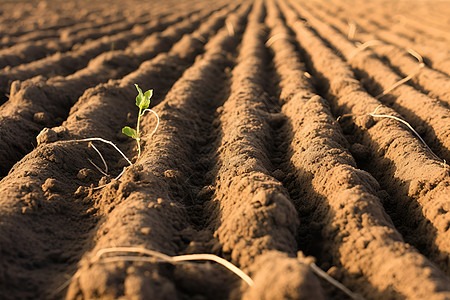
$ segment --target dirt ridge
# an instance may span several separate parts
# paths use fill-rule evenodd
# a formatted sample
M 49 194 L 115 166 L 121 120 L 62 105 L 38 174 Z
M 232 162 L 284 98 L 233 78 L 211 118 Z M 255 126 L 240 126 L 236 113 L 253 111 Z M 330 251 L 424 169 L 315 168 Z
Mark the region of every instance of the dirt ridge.
M 400 76 L 406 77 L 411 74 L 415 74 L 410 80 L 415 83 L 414 87 L 421 90 L 422 92 L 440 100 L 447 104 L 450 104 L 450 97 L 448 94 L 449 89 L 448 85 L 449 80 L 448 76 L 426 65 L 419 70 L 419 61 L 408 51 L 415 50 L 403 48 L 393 45 L 380 43 L 375 45 L 371 48 L 379 57 L 388 59 L 391 67 L 396 69 Z M 349 25 L 338 18 L 334 17 L 333 7 L 318 5 L 318 2 L 314 2 L 315 7 L 309 7 L 309 12 L 313 11 L 316 15 L 326 19 L 337 29 L 343 34 L 347 34 L 350 28 Z M 361 28 L 356 28 L 356 33 L 352 39 L 353 43 L 358 41 L 362 44 L 377 40 L 377 36 L 366 32 L 362 32 Z
M 140 47 L 129 47 L 122 51 L 111 51 L 100 55 L 91 61 L 87 67 L 63 78 L 53 78 L 46 80 L 42 78 L 35 78 L 15 84 L 10 96 L 9 101 L 0 107 L 0 136 L 1 134 L 0 150 L 3 154 L 0 173 L 5 175 L 12 165 L 31 150 L 37 135 L 43 128 L 60 125 L 67 116 L 71 107 L 86 89 L 106 81 L 122 77 L 135 69 L 146 60 L 150 59 L 163 51 L 169 51 L 172 45 L 180 39 L 183 33 L 190 33 L 202 20 L 208 27 L 210 22 L 204 19 L 212 13 L 209 8 L 198 15 L 193 16 L 184 22 L 180 22 L 157 35 L 153 35 L 143 41 Z M 216 28 L 224 17 L 225 10 L 221 16 L 214 17 L 212 31 Z M 17 132 L 23 133 L 20 140 L 16 138 Z M 15 132 L 11 132 L 10 128 L 16 128 Z
M 160 1 L 145 2 L 138 0 L 100 2 L 79 0 L 66 4 L 59 0 L 3 2 L 0 11 L 0 177 L 0 299 L 358 299 L 450 299 L 450 183 L 449 94 L 448 50 L 450 5 L 438 0 L 409 2 L 320 0 Z M 204 253 L 214 254 L 234 264 L 253 279 L 247 282 L 214 262 L 169 263 L 127 251 L 112 252 L 96 260 L 99 250 L 123 246 L 152 250 L 170 256 Z M 158 125 L 154 113 L 145 113 L 140 120 L 142 154 L 138 157 L 136 141 L 121 133 L 123 126 L 137 126 L 136 85 L 153 91 L 150 107 L 159 116 Z M 130 159 L 130 163 L 109 144 L 93 142 L 106 161 L 108 171 L 92 145 L 79 139 L 98 137 L 111 141 Z M 400 118 L 410 123 L 427 145 L 402 121 L 370 115 L 375 112 Z M 379 97 L 381 92 L 415 71 L 409 81 Z M 341 282 L 350 292 L 321 277 L 317 268 Z M 424 66 L 418 69 L 419 60 L 406 48 L 410 47 L 422 54 Z M 362 49 L 362 44 L 379 39 L 378 44 Z

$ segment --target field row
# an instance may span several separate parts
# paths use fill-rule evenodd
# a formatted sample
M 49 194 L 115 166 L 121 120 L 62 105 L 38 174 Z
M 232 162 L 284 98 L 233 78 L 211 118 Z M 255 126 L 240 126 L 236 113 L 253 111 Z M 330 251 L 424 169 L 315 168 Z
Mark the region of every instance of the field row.
M 0 80 L 1 93 L 8 94 L 0 108 L 0 222 L 0 298 L 24 298 L 186 298 L 301 299 L 347 299 L 348 295 L 314 274 L 310 260 L 352 291 L 368 299 L 447 299 L 450 295 L 450 209 L 448 199 L 450 192 L 450 162 L 449 75 L 444 63 L 445 31 L 435 31 L 433 17 L 417 23 L 414 13 L 406 13 L 394 29 L 382 22 L 384 14 L 396 18 L 386 10 L 371 14 L 378 6 L 367 4 L 368 12 L 342 0 L 320 1 L 268 0 L 197 2 L 186 3 L 156 1 L 148 11 L 129 4 L 106 10 L 99 4 L 88 4 L 80 19 L 65 18 L 65 9 L 49 10 L 49 14 L 62 15 L 52 23 L 36 24 L 32 10 L 13 16 L 0 15 L 0 23 L 6 26 L 19 16 L 25 19 L 21 29 L 2 40 Z M 248 273 L 255 283 L 250 287 L 216 264 L 162 264 L 158 262 L 126 262 L 112 255 L 108 263 L 92 263 L 101 249 L 128 246 L 150 249 L 169 255 L 212 253 L 224 258 Z M 142 116 L 142 155 L 137 157 L 136 142 L 121 133 L 122 126 L 136 127 L 135 83 L 145 90 L 154 89 L 151 107 L 159 116 L 159 128 L 153 113 Z M 112 141 L 132 160 L 132 165 L 108 144 L 93 142 L 107 162 L 109 176 L 104 176 L 92 165 L 104 166 L 96 151 L 83 139 L 96 137 Z M 12 59 L 18 46 L 46 48 L 41 56 Z M 413 37 L 425 33 L 435 51 L 427 53 Z M 391 88 L 409 74 L 415 75 L 408 82 Z M 100 11 L 100 20 L 91 19 L 89 11 Z M 446 15 L 429 7 L 431 16 Z M 406 25 L 411 31 L 411 38 L 401 31 Z M 111 179 L 126 168 L 120 180 Z

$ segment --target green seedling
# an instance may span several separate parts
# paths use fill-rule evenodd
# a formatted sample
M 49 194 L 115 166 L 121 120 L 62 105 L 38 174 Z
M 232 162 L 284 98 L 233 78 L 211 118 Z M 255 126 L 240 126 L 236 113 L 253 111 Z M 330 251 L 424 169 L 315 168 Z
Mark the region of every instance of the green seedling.
M 136 97 L 136 106 L 138 106 L 139 110 L 136 129 L 131 128 L 126 125 L 121 131 L 128 136 L 136 140 L 138 149 L 138 159 L 140 158 L 141 152 L 141 147 L 140 142 L 141 138 L 140 125 L 141 118 L 147 110 L 151 112 L 157 117 L 157 124 L 154 130 L 151 134 L 152 136 L 158 127 L 159 123 L 159 116 L 152 110 L 148 108 L 150 104 L 150 99 L 153 94 L 153 90 L 148 90 L 144 94 L 137 84 L 135 84 L 137 91 L 138 89 L 138 94 Z
M 138 95 L 136 98 L 136 104 L 139 108 L 139 111 L 136 130 L 127 126 L 122 129 L 123 133 L 137 141 L 138 149 L 138 160 L 141 154 L 140 139 L 141 139 L 140 126 L 141 117 L 148 111 L 153 113 L 157 119 L 157 123 L 153 132 L 149 135 L 151 136 L 155 133 L 159 125 L 160 121 L 158 114 L 154 111 L 148 108 L 150 104 L 150 99 L 153 93 L 153 90 L 149 90 L 143 93 L 136 83 L 135 85 L 138 91 Z M 97 153 L 101 159 L 104 165 L 104 170 L 95 164 L 92 160 L 88 159 L 93 166 L 101 173 L 106 176 L 108 176 L 108 166 L 102 154 L 92 142 L 96 141 L 111 145 L 115 150 L 121 154 L 124 159 L 128 162 L 130 166 L 134 164 L 127 157 L 113 142 L 97 137 L 89 138 L 75 140 L 67 140 L 63 142 L 67 142 L 75 143 L 82 142 L 88 142 L 90 147 L 92 147 Z M 48 134 L 49 128 L 44 128 L 38 136 L 38 142 L 39 140 L 39 136 L 43 135 Z M 124 167 L 120 174 L 114 179 L 117 180 L 124 174 L 126 168 Z M 107 185 L 101 185 L 93 189 L 101 189 Z M 0 177 L 0 180 L 4 178 Z
M 136 98 L 136 104 L 139 108 L 139 111 L 136 130 L 127 126 L 122 129 L 122 132 L 128 136 L 131 137 L 137 141 L 138 149 L 138 159 L 141 154 L 140 139 L 141 135 L 140 130 L 140 120 L 143 115 L 148 111 L 152 112 L 157 118 L 157 123 L 154 130 L 150 135 L 151 136 L 155 133 L 159 125 L 160 121 L 158 114 L 154 111 L 148 108 L 150 104 L 150 99 L 152 96 L 152 90 L 148 90 L 147 92 L 143 93 L 136 83 L 135 85 L 138 91 L 138 95 Z M 101 173 L 106 176 L 108 176 L 108 167 L 106 162 L 103 156 L 99 150 L 95 146 L 92 142 L 96 141 L 108 144 L 110 145 L 124 157 L 130 166 L 134 164 L 127 157 L 115 144 L 110 141 L 100 138 L 95 137 L 93 138 L 88 138 L 76 140 L 68 140 L 64 142 L 89 142 L 89 146 L 93 148 L 97 153 L 100 157 L 104 165 L 104 170 L 98 166 L 91 160 L 89 160 L 94 167 Z M 115 179 L 116 181 L 122 176 L 125 171 L 125 166 L 122 171 Z M 49 129 L 45 128 L 39 135 L 43 134 Z M 93 189 L 102 189 L 105 185 L 100 186 Z

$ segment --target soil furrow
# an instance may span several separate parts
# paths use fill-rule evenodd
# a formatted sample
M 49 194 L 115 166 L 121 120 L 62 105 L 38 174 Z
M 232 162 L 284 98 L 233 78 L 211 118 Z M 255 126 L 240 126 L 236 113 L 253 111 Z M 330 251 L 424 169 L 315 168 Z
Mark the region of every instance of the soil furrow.
M 137 16 L 140 14 L 135 7 L 126 7 L 122 9 L 113 10 L 102 7 L 95 12 L 91 8 L 91 13 L 87 14 L 83 14 L 83 8 L 77 7 L 77 3 L 68 3 L 67 8 L 77 10 L 77 16 L 68 17 L 67 11 L 59 12 L 54 12 L 54 15 L 46 16 L 42 11 L 53 11 L 52 9 L 48 10 L 39 10 L 36 20 L 29 16 L 18 22 L 13 23 L 9 29 L 2 36 L 0 44 L 2 54 L 9 54 L 9 61 L 15 65 L 21 62 L 29 62 L 31 58 L 25 57 L 20 57 L 19 54 L 34 54 L 34 57 L 39 57 L 28 49 L 34 44 L 39 47 L 40 52 L 44 52 L 50 54 L 56 51 L 67 51 L 69 47 L 75 45 L 76 39 L 72 44 L 68 43 L 73 39 L 72 34 L 77 32 L 84 33 L 85 39 L 89 38 L 90 33 L 99 31 L 101 27 L 108 26 L 114 29 L 114 23 L 126 21 L 126 15 L 135 12 Z M 19 33 L 12 32 L 11 27 L 17 29 L 19 24 L 24 25 L 27 21 L 33 24 L 35 28 Z M 42 26 L 43 20 L 53 20 L 59 25 L 49 26 Z M 105 30 L 103 34 L 109 34 Z M 79 43 L 85 40 L 79 39 Z M 4 63 L 2 59 L 2 68 Z M 113 34 L 110 31 L 109 35 Z
M 391 68 L 395 69 L 400 76 L 405 77 L 413 73 L 414 75 L 411 80 L 416 88 L 432 97 L 436 98 L 445 103 L 448 108 L 450 105 L 450 77 L 440 72 L 425 66 L 419 70 L 419 61 L 405 49 L 392 45 L 381 43 L 370 47 L 376 54 L 389 62 Z M 315 15 L 327 20 L 330 24 L 340 31 L 343 35 L 347 33 L 349 29 L 349 25 L 336 17 L 335 13 L 328 10 L 323 6 L 315 6 L 309 10 L 313 10 Z M 367 32 L 361 32 L 361 29 L 357 29 L 356 37 L 353 38 L 352 41 L 359 41 L 363 44 L 371 41 L 376 40 L 376 36 Z
M 68 30 L 63 33 L 55 32 L 52 37 L 43 38 L 41 37 L 36 37 L 37 41 L 32 38 L 26 37 L 27 39 L 20 43 L 16 42 L 11 42 L 12 46 L 5 48 L 0 51 L 0 68 L 3 68 L 7 66 L 12 67 L 38 60 L 58 52 L 64 52 L 68 51 L 76 44 L 84 41 L 88 39 L 96 39 L 106 35 L 112 35 L 124 31 L 128 31 L 133 27 L 133 23 L 122 23 L 109 26 L 100 30 L 94 30 L 91 28 L 72 36 Z
M 11 46 L 26 42 L 44 40 L 50 41 L 51 40 L 58 39 L 63 36 L 67 36 L 74 35 L 78 32 L 86 30 L 93 30 L 98 29 L 102 27 L 108 27 L 117 23 L 121 24 L 127 19 L 122 16 L 117 16 L 112 20 L 107 20 L 102 18 L 105 16 L 99 16 L 99 19 L 103 22 L 99 24 L 92 20 L 81 24 L 75 24 L 67 28 L 55 30 L 56 29 L 47 30 L 43 30 L 37 29 L 31 32 L 15 37 L 10 37 L 7 42 L 0 43 L 1 48 L 11 47 Z
M 89 185 L 99 179 L 87 159 L 99 160 L 95 153 L 88 149 L 85 143 L 80 145 L 68 142 L 57 142 L 52 144 L 41 145 L 17 164 L 8 176 L 3 179 L 0 186 L 5 197 L 1 198 L 1 219 L 2 245 L 8 245 L 7 249 L 2 249 L 1 264 L 3 270 L 1 284 L 2 298 L 14 297 L 45 298 L 65 281 L 63 274 L 71 274 L 75 263 L 90 245 L 92 233 L 87 232 L 97 223 L 96 211 L 86 194 L 87 189 L 76 187 Z M 41 141 L 51 142 L 54 138 L 67 139 L 71 136 L 98 136 L 112 140 L 116 140 L 116 134 L 127 120 L 127 111 L 133 111 L 134 103 L 122 99 L 134 99 L 135 91 L 130 80 L 138 83 L 142 86 L 148 82 L 153 82 L 163 90 L 175 79 L 172 74 L 182 74 L 183 59 L 172 61 L 163 57 L 153 63 L 153 68 L 148 64 L 143 64 L 136 74 L 131 74 L 121 81 L 123 87 L 114 88 L 114 84 L 93 89 L 85 95 L 85 108 L 78 106 L 63 127 L 55 128 L 56 136 L 52 136 L 51 131 Z M 178 56 L 193 60 L 197 51 L 204 46 L 193 37 L 180 44 L 177 51 L 183 51 Z M 119 159 L 118 155 L 112 151 L 101 147 L 105 157 Z M 15 243 L 13 237 L 17 234 L 30 237 L 29 241 Z M 215 31 L 204 26 L 203 30 L 211 34 Z M 17 285 L 27 283 L 27 289 L 20 289 Z M 86 117 L 92 118 L 93 122 L 88 124 L 84 121 Z M 31 221 L 27 221 L 22 214 L 30 214 Z M 47 260 L 45 252 L 55 253 Z M 179 71 L 167 75 L 169 68 Z M 51 223 L 58 224 L 58 230 L 52 228 Z M 165 76 L 161 77 L 161 70 L 166 70 Z M 49 249 L 53 243 L 58 249 Z M 20 228 L 14 228 L 14 224 L 21 224 Z M 190 51 L 195 51 L 190 56 L 186 53 Z M 33 247 L 27 247 L 22 243 L 27 243 Z M 96 109 L 96 117 L 91 115 Z M 72 220 L 65 220 L 66 216 Z M 65 231 L 66 237 L 62 236 Z
M 124 93 L 129 97 L 136 92 L 133 86 L 135 83 L 145 87 L 151 83 L 155 90 L 155 94 L 153 96 L 152 103 L 158 103 L 162 101 L 176 79 L 180 77 L 189 65 L 193 63 L 196 57 L 201 57 L 203 51 L 207 50 L 209 43 L 205 44 L 214 32 L 217 25 L 217 20 L 211 20 L 211 24 L 206 23 L 202 24 L 198 30 L 191 34 L 184 36 L 180 41 L 175 44 L 169 52 L 162 53 L 153 59 L 145 62 L 140 65 L 138 70 L 129 74 L 125 77 L 118 81 L 112 81 L 105 85 L 100 85 L 94 88 L 88 89 L 72 108 L 65 126 L 70 130 L 76 130 L 81 138 L 87 135 L 91 127 L 95 127 L 104 134 L 109 135 L 113 140 L 115 137 L 115 133 L 111 135 L 110 125 L 91 125 L 97 122 L 92 114 L 97 114 L 96 109 L 107 112 L 107 108 L 83 109 L 89 113 L 81 117 L 79 114 L 80 107 L 91 106 L 85 103 L 89 102 L 92 95 L 101 94 L 111 89 L 110 93 L 113 95 Z M 74 120 L 83 119 L 84 126 L 75 125 L 73 129 L 70 124 L 75 124 Z M 238 15 L 241 16 L 247 8 L 247 6 L 239 8 Z M 129 117 L 127 121 L 131 125 L 137 119 Z M 134 147 L 136 143 L 133 143 L 130 147 Z M 120 137 L 125 137 L 121 132 Z M 144 139 L 141 143 L 145 143 Z
M 98 24 L 93 26 L 92 22 L 85 24 L 79 28 L 76 26 L 62 30 L 54 33 L 59 39 L 42 39 L 36 42 L 31 39 L 24 39 L 24 43 L 20 44 L 13 42 L 14 46 L 0 51 L 0 68 L 7 66 L 13 67 L 22 64 L 43 58 L 56 52 L 65 52 L 70 50 L 78 43 L 82 43 L 89 39 L 97 39 L 106 36 L 114 35 L 124 31 L 130 31 L 134 27 L 141 27 L 153 20 L 155 15 L 161 18 L 169 15 L 169 11 L 173 11 L 174 8 L 161 7 L 160 9 L 153 8 L 150 17 L 147 12 L 144 14 L 132 11 L 127 13 L 132 15 L 128 18 L 120 17 L 123 19 L 113 22 L 111 21 L 107 24 Z M 178 5 L 174 9 L 184 9 L 183 5 Z M 116 47 L 112 43 L 111 48 Z
M 450 137 L 450 34 L 450 6 L 447 0 L 410 1 L 364 0 L 217 0 L 92 1 L 88 0 L 0 0 L 0 299 L 360 299 L 450 299 L 450 171 Z M 183 256 L 202 253 L 226 259 L 251 277 L 241 277 L 215 262 L 183 262 Z M 138 120 L 136 83 L 145 91 L 152 87 L 151 106 Z M 122 132 L 140 126 L 138 142 Z M 389 89 L 398 80 L 406 78 L 400 86 Z
M 449 251 L 446 223 L 449 217 L 445 211 L 437 213 L 444 202 L 448 177 L 448 172 L 413 135 L 410 131 L 397 122 L 385 119 L 378 120 L 376 124 L 368 114 L 376 108 L 380 103 L 365 92 L 349 67 L 328 48 L 324 44 L 322 40 L 318 37 L 302 23 L 298 22 L 294 25 L 291 19 L 290 24 L 296 31 L 297 39 L 306 52 L 305 57 L 309 59 L 310 68 L 320 81 L 318 82 L 333 101 L 332 103 L 337 114 L 342 114 L 344 119 L 352 118 L 354 122 L 344 127 L 345 133 L 354 135 L 356 139 L 351 140 L 351 150 L 360 163 L 370 171 L 382 185 L 384 189 L 391 193 L 395 202 L 390 200 L 389 196 L 380 191 L 380 195 L 396 225 L 409 224 L 397 227 L 408 241 L 421 250 L 432 260 L 440 265 L 443 270 L 448 270 L 448 264 L 447 259 Z M 392 115 L 396 112 L 384 107 L 383 113 Z M 331 62 L 336 67 L 332 69 L 328 68 Z
M 424 42 L 425 37 L 428 42 L 445 43 L 450 41 L 448 32 L 443 31 L 439 28 L 430 28 L 423 20 L 423 10 L 422 12 L 422 16 L 418 16 L 413 18 L 409 18 L 404 14 L 418 9 L 419 8 L 411 7 L 407 8 L 406 11 L 399 11 L 403 9 L 392 5 L 388 5 L 381 7 L 373 5 L 373 11 L 377 11 L 376 15 L 371 13 L 372 18 L 383 24 L 388 24 L 389 28 L 394 31 L 397 31 L 411 40 L 420 43 Z M 390 11 L 391 9 L 398 11 L 398 13 L 394 15 Z M 367 10 L 365 11 L 361 11 L 361 17 L 363 17 L 365 12 L 367 15 Z M 371 8 L 367 9 L 371 11 Z
M 50 8 L 46 5 L 40 6 L 39 4 L 37 9 L 33 7 L 30 12 L 26 12 L 24 16 L 15 16 L 9 20 L 3 20 L 0 25 L 6 28 L 0 27 L 0 32 L 2 35 L 2 40 L 16 39 L 22 36 L 39 34 L 39 32 L 65 31 L 74 32 L 90 28 L 92 29 L 101 27 L 116 22 L 121 18 L 125 17 L 131 20 L 135 18 L 136 23 L 140 23 L 139 18 L 150 16 L 161 17 L 165 15 L 164 11 L 168 8 L 179 10 L 187 9 L 191 6 L 203 5 L 207 2 L 200 0 L 194 0 L 189 2 L 169 1 L 148 3 L 140 1 L 134 1 L 127 3 L 120 1 L 101 2 L 83 1 L 76 0 L 66 4 L 64 7 L 57 5 Z M 12 16 L 18 13 L 24 12 L 22 6 L 22 10 L 18 10 L 16 6 L 6 7 L 2 6 L 4 15 Z M 78 13 L 73 14 L 74 10 Z
M 59 145 L 48 145 L 40 146 L 34 151 L 7 176 L 0 183 L 0 242 L 1 246 L 0 251 L 0 299 L 47 299 L 49 291 L 54 289 L 65 280 L 62 276 L 65 272 L 72 272 L 74 265 L 87 249 L 86 241 L 90 231 L 95 225 L 97 217 L 93 216 L 91 206 L 74 196 L 73 193 L 83 182 L 77 178 L 77 173 L 83 174 L 83 170 L 87 170 L 91 167 L 86 158 L 97 159 L 87 149 L 86 145 L 80 145 L 72 144 L 70 148 Z
M 287 131 L 292 133 L 290 164 L 293 170 L 293 177 L 297 183 L 298 194 L 303 196 L 301 200 L 312 201 L 316 206 L 311 213 L 321 229 L 323 243 L 320 248 L 325 259 L 331 259 L 339 268 L 343 281 L 368 298 L 401 298 L 418 299 L 432 295 L 438 299 L 444 299 L 450 295 L 448 278 L 423 256 L 403 242 L 401 235 L 396 231 L 390 219 L 386 214 L 378 196 L 380 189 L 377 182 L 367 173 L 356 168 L 356 163 L 347 149 L 347 144 L 339 127 L 333 118 L 326 102 L 319 96 L 310 97 L 310 85 L 304 75 L 304 69 L 298 62 L 295 69 L 296 55 L 292 52 L 290 60 L 281 60 L 278 67 L 282 79 L 281 86 L 286 85 L 284 93 L 286 98 L 281 100 L 284 104 L 282 110 L 289 118 Z M 332 54 L 329 48 L 327 54 L 320 40 L 299 20 L 299 16 L 283 1 L 279 1 L 290 26 L 296 31 L 298 39 L 312 56 L 319 57 L 326 69 L 333 65 L 331 72 L 344 72 L 332 78 L 342 83 L 345 72 L 338 69 L 338 63 L 327 60 Z M 284 38 L 272 44 L 275 49 L 275 62 L 279 52 L 288 49 L 289 43 L 282 45 Z M 287 70 L 296 70 L 296 74 L 289 74 Z M 407 272 L 403 273 L 404 268 L 408 268 Z M 294 79 L 297 84 L 291 84 Z
M 207 49 L 205 53 L 176 83 L 161 103 L 154 108 L 160 116 L 161 124 L 156 134 L 152 137 L 144 137 L 143 155 L 124 175 L 122 182 L 106 187 L 99 197 L 98 206 L 104 219 L 97 231 L 93 253 L 105 247 L 133 245 L 155 250 L 171 255 L 203 251 L 212 251 L 216 244 L 208 231 L 196 231 L 191 223 L 188 213 L 189 207 L 194 205 L 190 196 L 191 188 L 188 182 L 200 154 L 194 150 L 204 137 L 210 119 L 223 90 L 222 82 L 225 68 L 230 66 L 231 55 L 238 44 L 246 11 L 241 9 L 238 16 L 230 15 L 228 21 L 233 26 L 235 34 L 231 36 L 225 27 L 206 45 Z M 214 267 L 207 268 L 181 265 L 170 268 L 149 264 L 142 265 L 136 264 L 123 266 L 116 263 L 90 265 L 89 260 L 93 255 L 88 253 L 81 263 L 79 271 L 68 292 L 69 299 L 81 296 L 89 298 L 107 288 L 107 295 L 131 297 L 135 294 L 141 295 L 145 298 L 181 297 L 184 292 L 188 295 L 204 294 L 210 297 L 225 297 L 222 284 L 228 287 L 228 293 L 236 285 L 235 280 Z M 202 279 L 200 286 L 203 290 L 193 290 L 189 285 L 189 276 Z M 98 271 L 107 276 L 97 282 L 85 281 Z M 143 120 L 143 132 L 151 132 L 155 123 Z M 212 272 L 217 274 L 218 278 L 206 276 Z M 194 270 L 202 275 L 194 275 Z M 144 276 L 145 271 L 151 275 Z
M 71 107 L 86 89 L 108 80 L 121 77 L 135 69 L 144 61 L 150 59 L 161 52 L 167 52 L 175 42 L 181 38 L 183 34 L 193 30 L 202 20 L 207 31 L 215 31 L 223 22 L 227 10 L 223 10 L 210 20 L 203 19 L 212 12 L 207 8 L 195 15 L 170 27 L 161 33 L 155 34 L 143 41 L 140 47 L 132 47 L 123 51 L 114 51 L 103 54 L 90 61 L 88 67 L 64 78 L 54 78 L 47 80 L 40 78 L 30 79 L 15 85 L 9 100 L 0 108 L 0 153 L 2 153 L 0 161 L 0 176 L 5 176 L 13 164 L 33 149 L 33 144 L 37 135 L 43 128 L 59 125 L 67 116 Z M 200 36 L 204 32 L 199 32 Z
M 8 66 L 13 67 L 21 64 L 30 62 L 36 60 L 41 59 L 47 56 L 55 53 L 56 51 L 52 46 L 51 40 L 48 46 L 47 42 L 43 42 L 27 41 L 27 42 L 16 44 L 10 47 L 6 48 L 0 50 L 0 70 Z
M 37 30 L 41 31 L 42 30 L 58 30 L 67 27 L 76 26 L 76 24 L 86 22 L 90 19 L 88 14 L 82 13 L 75 15 L 67 16 L 67 11 L 59 9 L 54 10 L 50 10 L 51 15 L 47 15 L 45 19 L 41 19 L 39 23 L 37 20 L 36 15 L 26 15 L 29 12 L 25 12 L 26 8 L 23 6 L 21 10 L 17 10 L 16 4 L 10 5 L 2 2 L 2 18 L 0 28 L 0 33 L 2 36 L 2 40 L 30 33 Z M 33 11 L 38 15 L 45 16 L 47 11 L 45 8 L 41 9 L 38 8 Z M 68 10 L 75 9 L 80 9 L 75 2 L 70 5 L 66 5 Z M 18 15 L 23 12 L 25 15 Z M 104 17 L 107 17 L 108 11 Z M 14 24 L 15 26 L 10 26 Z
M 83 18 L 76 19 L 68 18 L 64 20 L 58 19 L 58 25 L 51 26 L 47 27 L 41 27 L 35 28 L 30 31 L 23 31 L 21 32 L 17 30 L 16 31 L 10 30 L 3 30 L 3 28 L 9 25 L 7 20 L 1 20 L 0 31 L 1 36 L 0 41 L 0 47 L 4 48 L 12 46 L 15 42 L 20 41 L 24 41 L 23 36 L 36 34 L 36 32 L 42 32 L 43 37 L 50 35 L 59 30 L 63 30 L 67 27 L 68 28 L 75 26 L 81 23 L 90 22 Z M 9 11 L 7 8 L 5 11 Z
M 417 25 L 420 28 L 419 20 L 430 29 L 433 28 L 448 35 L 445 29 L 450 29 L 450 19 L 448 15 L 447 11 L 450 7 L 448 2 L 442 1 L 437 1 L 432 4 L 434 5 L 427 5 L 427 3 L 418 1 L 420 2 L 408 3 L 403 3 L 397 7 L 400 10 L 403 17 L 409 20 L 415 20 Z M 390 8 L 389 6 L 386 6 L 386 11 L 389 12 Z
M 272 298 L 276 297 L 298 299 L 320 299 L 324 296 L 317 280 L 307 266 L 296 259 L 295 231 L 298 224 L 298 217 L 286 191 L 280 182 L 272 176 L 272 167 L 269 154 L 272 141 L 270 122 L 271 116 L 268 110 L 270 98 L 266 90 L 268 73 L 265 66 L 270 58 L 264 46 L 267 35 L 267 29 L 263 23 L 265 12 L 262 0 L 255 3 L 255 9 L 249 17 L 247 30 L 244 34 L 236 66 L 231 75 L 230 93 L 222 107 L 218 109 L 219 115 L 213 123 L 217 126 L 215 147 L 217 152 L 213 169 L 208 175 L 212 177 L 212 185 L 203 190 L 213 193 L 211 200 L 204 203 L 207 209 L 208 223 L 221 246 L 221 255 L 251 273 L 255 280 L 255 286 L 246 292 L 244 299 Z M 283 263 L 274 264 L 275 259 Z
M 418 36 L 424 37 L 428 40 L 435 40 L 439 42 L 450 43 L 450 36 L 448 32 L 449 31 L 445 31 L 438 27 L 429 27 L 425 22 L 424 24 L 423 19 L 418 19 L 414 17 L 410 18 L 402 16 L 399 21 L 403 26 L 403 27 L 407 29 L 412 28 L 414 29 L 414 33 Z M 424 41 L 424 39 L 422 38 L 419 40 Z
M 397 33 L 392 32 L 389 27 L 378 24 L 374 24 L 370 21 L 370 17 L 362 16 L 354 20 L 358 28 L 360 27 L 367 31 L 376 33 L 377 39 L 381 40 L 387 43 L 395 45 L 404 48 L 412 48 L 423 56 L 427 64 L 432 66 L 435 69 L 445 73 L 445 74 L 450 75 L 450 65 L 449 61 L 450 53 L 446 45 L 434 46 L 430 45 L 427 43 L 416 43 Z
M 58 75 L 62 76 L 66 76 L 86 66 L 92 58 L 104 52 L 110 51 L 112 46 L 117 50 L 126 48 L 131 41 L 144 37 L 154 32 L 160 31 L 180 21 L 182 17 L 178 16 L 171 16 L 161 20 L 157 20 L 130 32 L 122 32 L 118 34 L 101 38 L 92 42 L 88 42 L 83 45 L 77 50 L 64 53 L 57 53 L 53 55 L 37 61 L 15 67 L 8 70 L 0 70 L 0 93 L 4 94 L 9 92 L 11 82 L 15 80 L 24 80 L 39 75 L 47 76 L 50 75 L 54 76 Z M 191 15 L 194 11 L 187 11 L 185 15 Z M 0 95 L 0 99 L 6 100 L 4 95 Z
M 425 6 L 418 9 L 420 11 L 409 10 L 405 11 L 405 16 L 410 20 L 420 19 L 423 22 L 427 24 L 429 28 L 437 29 L 444 34 L 444 33 L 448 35 L 448 31 L 445 31 L 450 29 L 450 20 L 447 15 L 445 10 L 449 8 L 444 6 L 442 7 L 437 7 L 437 11 L 431 11 L 429 6 Z M 439 9 L 442 9 L 442 12 L 440 13 Z
M 438 156 L 450 162 L 450 121 L 450 110 L 437 101 L 417 91 L 412 87 L 406 84 L 399 86 L 381 98 L 382 103 L 390 106 L 403 115 L 410 124 L 416 128 L 420 126 L 423 128 L 419 131 L 425 140 Z M 323 23 L 302 7 L 298 7 L 299 11 L 316 30 L 344 55 L 348 62 L 355 70 L 357 75 L 365 80 L 364 86 L 375 96 L 390 88 L 402 78 L 395 74 L 392 70 L 376 57 L 371 50 L 359 50 L 357 47 L 328 25 Z M 409 101 L 412 97 L 416 101 Z
M 430 33 L 426 35 L 424 33 L 424 24 L 421 24 L 421 30 L 407 23 L 407 19 L 399 13 L 400 14 L 392 15 L 387 7 L 381 7 L 376 3 L 371 3 L 371 7 L 365 8 L 364 10 L 360 10 L 358 5 L 352 5 L 347 2 L 336 0 L 333 5 L 339 5 L 344 8 L 345 11 L 357 12 L 359 18 L 364 18 L 370 21 L 374 25 L 382 29 L 386 29 L 399 35 L 407 39 L 411 42 L 418 44 L 424 43 L 425 42 L 424 38 L 426 37 L 426 41 L 428 44 L 443 50 L 448 50 L 447 41 L 441 39 L 434 39 Z M 432 34 L 436 34 L 435 30 Z

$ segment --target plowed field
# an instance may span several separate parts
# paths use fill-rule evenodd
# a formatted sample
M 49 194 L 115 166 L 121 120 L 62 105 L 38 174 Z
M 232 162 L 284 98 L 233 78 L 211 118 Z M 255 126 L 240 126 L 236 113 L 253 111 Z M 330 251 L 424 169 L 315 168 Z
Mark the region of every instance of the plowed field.
M 0 299 L 352 299 L 450 299 L 450 1 L 278 0 L 233 0 L 26 1 L 0 1 Z M 140 121 L 142 155 L 138 155 L 137 142 L 120 132 L 124 126 L 136 127 L 138 109 L 135 105 L 136 85 L 153 92 L 150 107 L 159 117 L 159 127 L 154 113 L 144 114 Z M 213 261 L 166 262 L 160 254 L 176 257 L 189 254 L 214 254 L 236 265 L 254 281 L 247 282 Z M 342 284 L 341 288 L 320 276 L 317 267 Z M 97 140 L 88 144 L 89 137 L 110 141 L 124 153 L 124 157 L 110 144 Z M 144 256 L 143 248 L 157 253 Z M 135 247 L 129 252 L 116 247 Z

